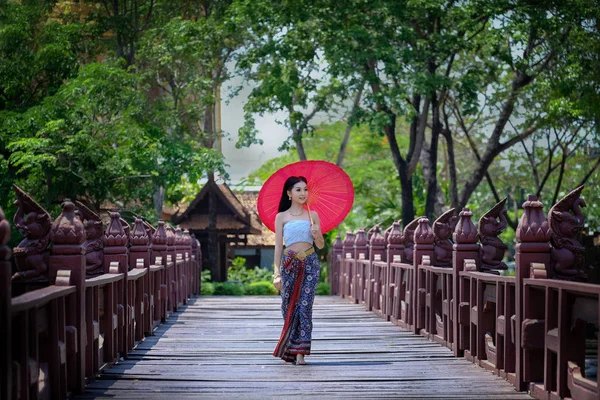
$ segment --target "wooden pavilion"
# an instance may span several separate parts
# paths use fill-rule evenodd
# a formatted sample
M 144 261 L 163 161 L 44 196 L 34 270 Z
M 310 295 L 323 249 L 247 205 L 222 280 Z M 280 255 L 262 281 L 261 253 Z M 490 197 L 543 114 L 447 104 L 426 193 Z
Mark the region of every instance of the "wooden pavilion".
M 274 237 L 261 222 L 255 209 L 257 193 L 243 193 L 236 195 L 227 184 L 217 183 L 211 179 L 204 186 L 195 198 L 183 212 L 177 211 L 171 218 L 172 223 L 176 224 L 194 234 L 201 244 L 204 268 L 210 270 L 213 281 L 225 281 L 227 277 L 227 269 L 233 256 L 241 256 L 246 258 L 248 267 L 259 266 L 271 267 L 272 260 L 268 262 L 268 247 L 274 247 Z M 261 261 L 262 252 L 266 246 L 267 257 Z M 262 232 L 268 232 L 264 238 Z

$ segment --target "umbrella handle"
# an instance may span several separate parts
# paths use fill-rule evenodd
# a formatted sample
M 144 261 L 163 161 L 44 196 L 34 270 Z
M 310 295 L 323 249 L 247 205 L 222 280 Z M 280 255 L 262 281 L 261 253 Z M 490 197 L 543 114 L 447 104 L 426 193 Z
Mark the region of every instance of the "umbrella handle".
M 309 218 L 312 226 L 313 224 L 314 226 L 314 223 L 310 209 L 310 206 L 307 205 L 308 212 L 309 214 Z

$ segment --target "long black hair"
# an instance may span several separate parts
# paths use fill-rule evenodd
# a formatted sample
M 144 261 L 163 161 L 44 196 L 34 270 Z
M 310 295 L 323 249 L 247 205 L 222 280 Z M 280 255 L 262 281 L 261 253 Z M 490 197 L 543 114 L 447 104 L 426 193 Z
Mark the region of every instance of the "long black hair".
M 303 176 L 291 176 L 287 178 L 284 184 L 281 198 L 279 203 L 278 212 L 282 212 L 287 210 L 292 206 L 292 202 L 287 193 L 288 191 L 292 189 L 294 185 L 300 182 L 304 182 L 304 183 L 308 184 L 307 179 Z

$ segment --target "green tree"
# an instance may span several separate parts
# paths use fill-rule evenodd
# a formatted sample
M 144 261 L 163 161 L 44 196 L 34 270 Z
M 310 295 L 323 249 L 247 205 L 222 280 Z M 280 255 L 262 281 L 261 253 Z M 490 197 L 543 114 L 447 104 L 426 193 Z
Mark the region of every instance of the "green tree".
M 165 78 L 167 69 L 177 63 L 190 63 L 188 70 L 195 72 L 196 81 L 180 100 L 188 106 L 192 95 L 201 105 L 215 104 L 218 100 L 214 90 L 226 76 L 197 66 L 216 67 L 215 60 L 227 61 L 218 52 L 229 45 L 227 35 L 233 33 L 240 37 L 244 29 L 230 26 L 227 10 L 231 3 L 219 2 L 202 2 L 193 16 L 184 2 L 149 1 L 145 2 L 115 2 L 119 13 L 127 14 L 128 22 L 122 28 L 134 33 L 123 33 L 116 27 L 120 17 L 99 6 L 102 1 L 83 4 L 63 2 L 4 2 L 0 10 L 0 164 L 0 197 L 6 213 L 11 214 L 11 184 L 18 183 L 50 210 L 63 198 L 79 199 L 96 208 L 105 200 L 150 216 L 153 195 L 160 188 L 165 188 L 175 203 L 186 191 L 176 189 L 186 182 L 194 182 L 214 171 L 224 174 L 222 155 L 200 136 L 207 130 L 190 132 L 188 114 L 175 107 L 169 95 L 157 96 L 156 87 L 148 77 L 152 73 L 163 73 L 158 79 Z M 146 58 L 137 64 L 139 48 L 156 37 L 174 45 L 163 53 L 157 51 L 150 55 L 161 59 Z M 217 12 L 221 12 L 218 19 L 195 23 L 172 17 L 195 18 Z M 190 32 L 198 39 L 182 51 L 178 47 Z M 205 110 L 197 113 L 196 124 L 202 123 L 207 115 Z M 166 28 L 161 38 L 159 26 Z
M 387 138 L 371 135 L 368 126 L 362 125 L 352 129 L 348 143 L 344 164 L 344 169 L 352 180 L 355 191 L 355 199 L 352 211 L 341 225 L 330 236 L 346 230 L 354 230 L 361 227 L 370 228 L 376 223 L 381 223 L 384 228 L 400 218 L 399 210 L 401 198 L 397 195 L 394 165 L 387 156 Z M 306 153 L 308 157 L 333 162 L 338 158 L 339 145 L 345 134 L 347 123 L 343 121 L 331 124 L 321 124 L 315 128 L 315 135 L 305 138 Z M 250 185 L 262 184 L 270 175 L 283 166 L 299 160 L 297 152 L 292 148 L 282 155 L 269 161 L 248 176 L 246 183 Z M 398 138 L 403 147 L 408 146 L 408 141 L 403 137 Z M 424 197 L 420 196 L 416 200 L 424 205 Z
M 545 111 L 531 106 L 539 86 L 548 85 L 563 69 L 576 66 L 579 58 L 570 56 L 584 31 L 596 35 L 597 27 L 592 26 L 598 9 L 592 1 L 579 2 L 576 7 L 564 3 L 532 4 L 527 2 L 485 1 L 383 1 L 371 3 L 361 1 L 337 2 L 325 0 L 281 5 L 267 21 L 275 34 L 264 36 L 257 46 L 261 49 L 275 50 L 279 64 L 260 63 L 276 75 L 280 64 L 286 65 L 297 57 L 295 50 L 308 48 L 309 58 L 319 57 L 323 82 L 341 82 L 341 93 L 358 92 L 365 83 L 368 89 L 361 102 L 360 120 L 369 124 L 373 132 L 386 136 L 402 192 L 403 223 L 409 222 L 415 215 L 414 194 L 419 163 L 426 186 L 425 214 L 431 217 L 445 197 L 440 195 L 439 168 L 440 136 L 445 139 L 447 167 L 450 183 L 447 190 L 451 205 L 460 209 L 466 204 L 498 155 L 531 135 L 545 123 Z M 457 171 L 454 141 L 469 134 L 486 138 L 466 140 L 481 147 L 472 146 L 476 164 L 466 171 Z M 476 118 L 479 113 L 483 116 L 475 132 L 463 132 L 461 122 Z M 266 96 L 258 92 L 258 101 L 281 104 L 280 94 L 268 92 Z M 305 76 L 312 71 L 299 62 L 292 76 Z M 410 140 L 408 147 L 403 149 L 398 145 L 398 132 Z M 398 120 L 407 119 L 411 122 L 406 130 L 397 132 Z M 305 85 L 295 85 L 296 79 L 284 79 L 294 90 Z M 593 91 L 593 85 L 588 82 L 583 91 Z M 293 51 L 287 51 L 281 44 L 290 44 Z M 292 46 L 302 37 L 302 45 Z

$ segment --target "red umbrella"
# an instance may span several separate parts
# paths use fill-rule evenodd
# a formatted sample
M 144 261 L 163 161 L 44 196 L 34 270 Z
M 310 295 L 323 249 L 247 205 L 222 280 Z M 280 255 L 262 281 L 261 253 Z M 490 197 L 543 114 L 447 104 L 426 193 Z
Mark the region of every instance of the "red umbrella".
M 353 185 L 349 177 L 341 168 L 330 162 L 310 160 L 312 161 L 302 161 L 287 165 L 276 172 L 266 181 L 260 191 L 257 206 L 258 212 L 262 221 L 271 231 L 275 232 L 275 218 L 286 179 L 291 176 L 304 176 L 308 182 L 308 194 L 307 206 L 318 213 L 322 233 L 326 233 L 340 224 L 349 212 L 352 206 L 354 198 L 354 190 Z

